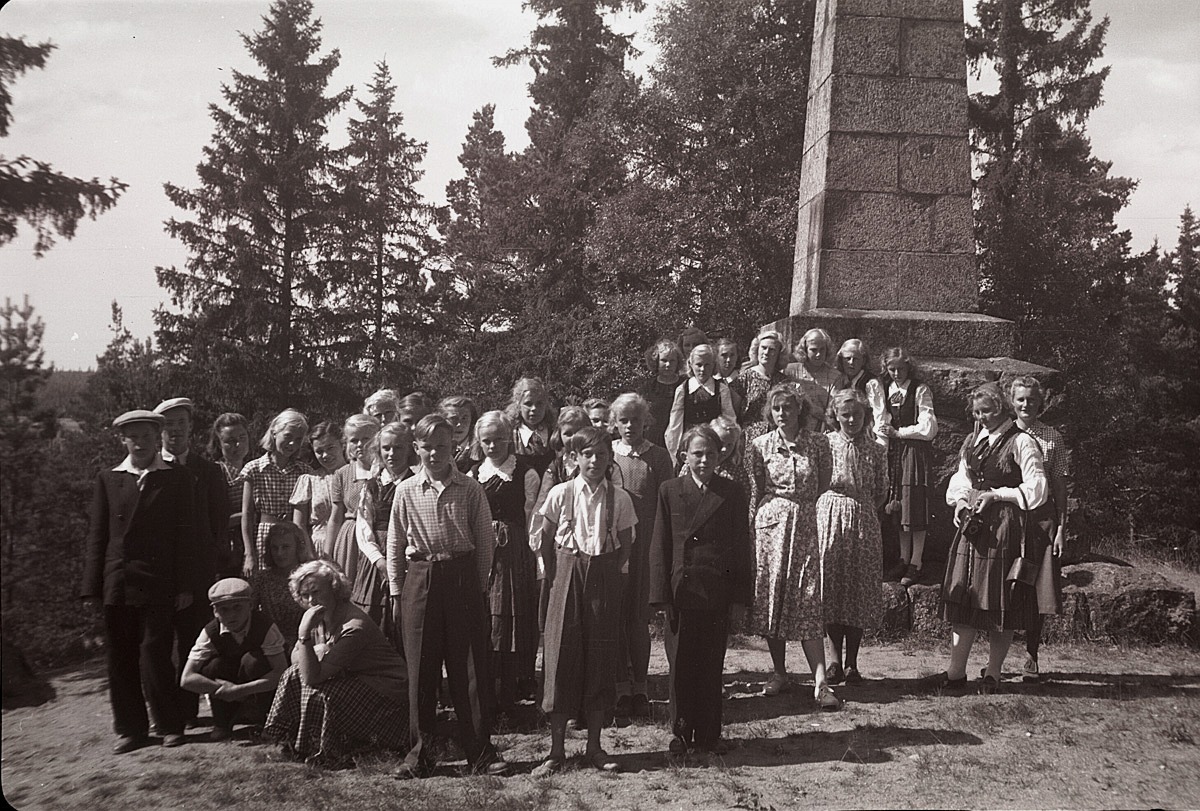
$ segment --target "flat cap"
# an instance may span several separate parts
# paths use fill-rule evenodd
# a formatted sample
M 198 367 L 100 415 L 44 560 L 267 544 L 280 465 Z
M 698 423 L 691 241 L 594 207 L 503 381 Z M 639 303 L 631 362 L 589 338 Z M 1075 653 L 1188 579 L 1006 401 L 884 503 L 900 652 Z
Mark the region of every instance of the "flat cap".
M 178 397 L 165 400 L 158 404 L 154 409 L 154 413 L 161 415 L 174 408 L 183 408 L 193 415 L 195 411 L 195 404 L 190 398 L 184 397 Z
M 165 418 L 160 414 L 144 409 L 136 409 L 124 413 L 114 419 L 112 423 L 112 428 L 120 428 L 132 424 L 142 422 L 150 423 L 161 429 L 165 423 Z
M 216 582 L 208 591 L 209 602 L 214 605 L 226 602 L 252 599 L 252 587 L 245 579 L 231 577 L 222 579 Z

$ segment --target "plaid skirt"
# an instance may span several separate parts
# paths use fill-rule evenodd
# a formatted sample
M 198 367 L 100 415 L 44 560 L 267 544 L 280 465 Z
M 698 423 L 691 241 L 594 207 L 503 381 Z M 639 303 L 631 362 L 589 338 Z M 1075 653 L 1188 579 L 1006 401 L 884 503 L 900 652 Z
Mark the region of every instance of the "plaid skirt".
M 381 749 L 403 752 L 409 748 L 408 709 L 394 704 L 353 676 L 340 676 L 313 687 L 303 685 L 298 666 L 293 665 L 281 676 L 263 733 L 264 737 L 277 741 L 293 758 L 318 765 L 344 765 L 347 758 L 357 752 Z

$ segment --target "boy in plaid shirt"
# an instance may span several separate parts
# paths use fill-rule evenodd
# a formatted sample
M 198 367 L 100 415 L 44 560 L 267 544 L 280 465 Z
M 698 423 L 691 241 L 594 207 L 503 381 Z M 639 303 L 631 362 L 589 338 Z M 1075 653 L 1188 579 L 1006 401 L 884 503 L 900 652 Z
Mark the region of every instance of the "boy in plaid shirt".
M 453 460 L 453 429 L 444 417 L 432 413 L 422 418 L 414 428 L 414 446 L 422 464 L 419 473 L 399 484 L 393 503 L 387 541 L 387 570 L 396 624 L 400 629 L 408 665 L 411 749 L 395 776 L 402 778 L 430 776 L 436 763 L 432 747 L 436 718 L 436 701 L 444 663 L 457 719 L 458 738 L 473 772 L 500 775 L 508 769 L 492 747 L 483 691 L 488 684 L 489 622 L 485 600 L 495 541 L 490 512 L 482 485 L 457 470 Z

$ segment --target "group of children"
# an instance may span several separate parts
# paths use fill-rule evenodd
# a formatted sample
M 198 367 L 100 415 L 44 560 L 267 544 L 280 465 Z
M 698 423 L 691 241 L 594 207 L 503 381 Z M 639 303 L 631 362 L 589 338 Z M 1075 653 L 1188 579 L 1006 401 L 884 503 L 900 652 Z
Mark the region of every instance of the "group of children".
M 879 378 L 867 371 L 867 348 L 855 338 L 843 344 L 832 366 L 829 334 L 813 329 L 797 343 L 794 363 L 779 333 L 760 332 L 741 367 L 734 342 L 679 344 L 663 339 L 647 352 L 649 378 L 610 403 L 596 399 L 554 411 L 545 385 L 535 377 L 517 380 L 507 409 L 479 413 L 471 399 L 378 391 L 341 425 L 325 422 L 310 429 L 305 416 L 291 409 L 276 415 L 261 441 L 265 454 L 248 462 L 248 422 L 238 414 L 222 414 L 213 426 L 210 469 L 186 477 L 159 455 L 155 436 L 166 424 L 161 412 L 130 412 L 114 421 L 130 454 L 126 461 L 98 484 L 85 596 L 105 598 L 119 752 L 146 742 L 146 721 L 131 709 L 138 633 L 162 649 L 172 614 L 223 573 L 208 592 L 214 618 L 201 628 L 177 629 L 182 689 L 211 696 L 216 737 L 228 737 L 238 703 L 260 719 L 285 667 L 284 648 L 301 650 L 303 609 L 292 574 L 303 560 L 332 562 L 350 584 L 350 601 L 375 623 L 407 663 L 411 748 L 398 777 L 424 777 L 436 766 L 432 738 L 444 668 L 464 747 L 489 774 L 506 768 L 486 739 L 491 718 L 538 694 L 537 651 L 542 648 L 541 706 L 550 718 L 551 750 L 534 774 L 552 774 L 565 764 L 568 726 L 587 727 L 586 762 L 606 772 L 619 766 L 601 747 L 600 731 L 610 717 L 647 716 L 651 610 L 662 610 L 670 669 L 671 752 L 721 751 L 722 672 L 727 634 L 734 630 L 766 636 L 775 668 L 765 692 L 789 690 L 785 642 L 800 640 L 814 677 L 814 698 L 824 710 L 841 706 L 830 685 L 861 681 L 856 658 L 863 631 L 881 619 L 881 518 L 895 521 L 902 537 L 902 585 L 919 579 L 932 481 L 929 445 L 938 430 L 929 388 L 914 378 L 911 360 L 901 347 L 883 352 Z M 140 571 L 126 554 L 118 585 L 100 581 L 121 562 L 120 538 L 139 517 L 149 482 L 175 489 L 173 517 L 189 524 L 172 527 L 173 569 L 143 549 L 153 583 L 139 583 Z M 167 708 L 162 662 L 141 661 L 142 675 L 164 743 L 181 743 L 183 718 Z M 157 411 L 183 411 L 191 422 L 192 402 L 176 397 Z M 126 609 L 148 594 L 145 616 L 125 617 Z M 202 549 L 213 549 L 213 565 L 193 571 Z M 202 519 L 200 505 L 221 499 L 225 506 Z M 234 527 L 241 546 L 222 544 Z

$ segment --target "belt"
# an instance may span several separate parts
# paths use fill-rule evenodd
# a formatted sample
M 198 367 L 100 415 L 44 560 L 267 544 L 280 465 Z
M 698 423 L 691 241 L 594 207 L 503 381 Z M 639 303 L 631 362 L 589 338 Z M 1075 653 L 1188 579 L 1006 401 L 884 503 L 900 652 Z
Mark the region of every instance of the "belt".
M 605 556 L 614 554 L 619 550 L 612 550 L 593 555 L 586 553 L 574 548 L 567 547 L 561 544 L 556 544 L 557 551 L 574 556 L 586 556 L 592 558 L 604 557 Z
M 417 562 L 447 562 L 466 558 L 473 555 L 475 551 L 471 550 L 469 551 L 455 552 L 444 552 L 432 553 L 416 551 L 408 554 L 407 560 Z

